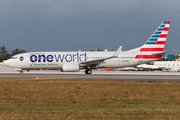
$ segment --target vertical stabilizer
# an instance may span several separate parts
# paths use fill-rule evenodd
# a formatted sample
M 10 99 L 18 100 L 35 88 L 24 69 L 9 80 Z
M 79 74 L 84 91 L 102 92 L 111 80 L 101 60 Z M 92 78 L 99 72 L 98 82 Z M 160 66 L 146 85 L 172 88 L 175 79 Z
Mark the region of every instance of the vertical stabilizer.
M 142 52 L 160 52 L 164 51 L 164 47 L 165 45 L 168 32 L 170 25 L 170 21 L 166 21 L 162 22 L 162 23 L 152 35 L 143 46 L 141 46 L 139 51 Z
M 158 59 L 162 58 L 162 54 L 158 55 L 157 53 L 162 53 L 164 50 L 165 45 L 167 36 L 169 29 L 170 25 L 170 21 L 165 21 L 161 23 L 161 24 L 155 31 L 147 41 L 145 44 L 140 47 L 136 49 L 133 50 L 138 50 L 140 54 L 136 55 L 135 59 L 141 59 L 141 60 L 145 59 L 147 60 Z

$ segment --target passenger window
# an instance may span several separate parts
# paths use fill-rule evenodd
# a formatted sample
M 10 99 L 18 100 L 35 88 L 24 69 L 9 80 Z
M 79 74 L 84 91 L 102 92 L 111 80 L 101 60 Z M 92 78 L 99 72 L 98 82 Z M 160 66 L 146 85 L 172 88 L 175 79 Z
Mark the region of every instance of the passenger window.
M 11 59 L 17 59 L 17 57 L 11 57 Z

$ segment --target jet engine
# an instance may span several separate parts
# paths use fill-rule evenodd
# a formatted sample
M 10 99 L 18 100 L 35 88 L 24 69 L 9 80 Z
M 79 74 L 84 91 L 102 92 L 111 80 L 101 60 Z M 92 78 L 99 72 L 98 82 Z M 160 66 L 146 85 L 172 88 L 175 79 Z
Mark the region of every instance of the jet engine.
M 79 71 L 79 64 L 71 63 L 64 63 L 62 67 L 62 71 L 65 72 L 74 72 Z

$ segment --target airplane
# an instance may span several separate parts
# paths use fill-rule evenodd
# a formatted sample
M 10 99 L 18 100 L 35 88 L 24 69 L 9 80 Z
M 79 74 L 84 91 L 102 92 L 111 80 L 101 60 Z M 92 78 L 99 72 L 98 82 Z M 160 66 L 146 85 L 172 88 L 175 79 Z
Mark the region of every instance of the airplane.
M 138 68 L 142 68 L 144 70 L 152 70 L 150 71 L 154 70 L 158 70 L 169 71 L 173 68 L 170 67 L 162 66 L 150 65 L 146 64 L 142 64 L 137 66 Z
M 145 44 L 137 48 L 126 51 L 122 51 L 122 46 L 119 47 L 116 52 L 112 51 L 85 51 L 63 52 L 35 52 L 23 53 L 16 55 L 9 59 L 2 62 L 6 65 L 15 68 L 21 68 L 20 73 L 23 73 L 23 70 L 40 69 L 60 69 L 60 71 L 65 72 L 75 72 L 80 70 L 85 69 L 85 74 L 90 74 L 92 73 L 92 69 L 101 68 L 119 68 L 133 66 L 154 61 L 159 59 L 163 57 L 168 53 L 172 52 L 175 50 L 168 51 L 164 51 L 164 48 L 168 32 L 170 25 L 170 21 L 163 21 L 160 25 L 150 37 L 146 42 Z M 133 42 L 137 42 L 137 40 L 135 41 L 131 41 Z
M 138 71 L 138 68 L 132 67 L 123 67 L 125 68 L 120 68 L 117 70 L 122 71 Z

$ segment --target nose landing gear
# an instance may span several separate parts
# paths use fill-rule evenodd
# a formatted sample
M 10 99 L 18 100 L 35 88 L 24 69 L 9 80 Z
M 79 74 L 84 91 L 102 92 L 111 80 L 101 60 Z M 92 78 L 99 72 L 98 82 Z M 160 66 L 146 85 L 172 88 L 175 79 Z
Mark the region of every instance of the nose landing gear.
M 23 70 L 20 70 L 20 74 L 23 74 Z

